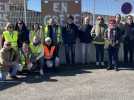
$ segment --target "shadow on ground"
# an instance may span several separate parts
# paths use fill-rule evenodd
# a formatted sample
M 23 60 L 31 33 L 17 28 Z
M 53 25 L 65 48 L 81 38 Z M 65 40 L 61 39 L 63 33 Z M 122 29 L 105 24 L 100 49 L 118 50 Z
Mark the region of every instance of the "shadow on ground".
M 48 69 L 47 73 L 43 76 L 41 76 L 40 77 L 39 72 L 36 72 L 29 74 L 24 73 L 20 75 L 19 74 L 20 78 L 16 80 L 12 80 L 0 81 L 0 91 L 2 91 L 10 88 L 21 84 L 23 82 L 24 82 L 28 84 L 38 83 L 46 81 L 44 82 L 56 82 L 59 80 L 55 79 L 51 79 L 51 77 L 56 76 L 65 76 L 63 77 L 68 76 L 74 76 L 78 74 L 89 73 L 91 73 L 91 71 L 86 71 L 91 68 L 89 66 L 77 65 L 63 65 L 61 66 L 57 68 L 56 67 L 56 71 L 51 70 L 53 69 Z

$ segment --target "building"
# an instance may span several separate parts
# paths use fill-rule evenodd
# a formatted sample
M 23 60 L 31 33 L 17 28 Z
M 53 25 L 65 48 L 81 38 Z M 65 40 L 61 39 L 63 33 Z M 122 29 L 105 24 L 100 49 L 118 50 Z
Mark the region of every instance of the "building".
M 61 21 L 63 19 L 67 19 L 65 18 L 69 15 L 73 15 L 75 18 L 75 19 L 81 16 L 81 0 L 41 0 L 42 15 L 43 17 L 44 23 L 46 23 L 48 18 L 50 17 L 54 17 L 55 19 L 55 17 Z
M 17 20 L 21 19 L 21 20 L 25 21 L 24 8 L 24 0 L 0 0 L 0 26 L 1 30 L 4 28 L 7 22 L 11 22 L 11 23 L 15 24 Z M 27 24 L 28 28 L 32 29 L 31 28 L 34 23 L 38 23 L 42 24 L 42 17 L 41 12 L 34 11 L 30 10 L 27 9 L 27 5 L 26 8 L 26 16 Z

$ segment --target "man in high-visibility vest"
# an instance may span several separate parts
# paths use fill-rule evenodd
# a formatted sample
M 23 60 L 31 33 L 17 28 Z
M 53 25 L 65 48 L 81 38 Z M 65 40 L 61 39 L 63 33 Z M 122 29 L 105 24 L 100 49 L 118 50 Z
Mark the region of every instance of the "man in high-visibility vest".
M 4 43 L 4 41 L 10 42 L 11 43 L 11 47 L 15 49 L 16 51 L 18 47 L 17 40 L 18 42 L 18 33 L 19 32 L 15 31 L 14 30 L 13 24 L 9 23 L 6 25 L 6 31 L 3 32 L 2 37 L 2 47 Z
M 6 80 L 6 76 L 7 76 L 9 72 L 11 78 L 13 79 L 17 79 L 19 77 L 16 76 L 18 68 L 18 55 L 16 51 L 11 47 L 11 43 L 7 41 L 5 41 L 3 47 L 0 51 L 0 71 L 1 79 L 0 80 Z
M 44 75 L 43 68 L 44 62 L 43 51 L 43 47 L 37 36 L 34 36 L 33 41 L 34 42 L 30 43 L 30 47 L 32 54 L 31 63 L 32 61 L 33 67 L 34 68 L 36 69 L 37 68 L 41 69 L 40 70 L 40 75 Z
M 44 52 L 45 66 L 45 68 L 52 67 L 54 71 L 56 70 L 55 67 L 58 66 L 59 66 L 59 58 L 57 56 L 57 50 L 56 46 L 52 44 L 52 41 L 50 37 L 48 37 L 45 39 Z

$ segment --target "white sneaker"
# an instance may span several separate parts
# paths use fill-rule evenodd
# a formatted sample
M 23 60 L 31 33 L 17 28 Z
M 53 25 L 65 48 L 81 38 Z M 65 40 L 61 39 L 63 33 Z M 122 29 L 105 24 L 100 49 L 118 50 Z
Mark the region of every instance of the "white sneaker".
M 42 69 L 40 71 L 40 75 L 42 75 L 43 77 L 44 73 Z
M 99 66 L 99 62 L 96 62 L 96 66 Z
M 104 66 L 105 65 L 104 62 L 101 62 L 101 66 Z

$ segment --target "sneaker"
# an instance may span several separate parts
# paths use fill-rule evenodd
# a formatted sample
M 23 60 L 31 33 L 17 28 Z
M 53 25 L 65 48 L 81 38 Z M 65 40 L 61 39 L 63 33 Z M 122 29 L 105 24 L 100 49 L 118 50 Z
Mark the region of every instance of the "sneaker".
M 104 66 L 105 65 L 104 62 L 101 62 L 101 66 Z
M 119 71 L 118 67 L 114 67 L 115 72 L 116 71 Z
M 20 79 L 16 76 L 10 76 L 11 79 Z
M 40 75 L 43 76 L 44 74 L 43 70 L 41 68 L 40 73 Z
M 108 65 L 107 70 L 111 70 L 112 68 L 113 67 L 109 66 Z
M 96 62 L 96 66 L 99 66 L 99 62 Z

